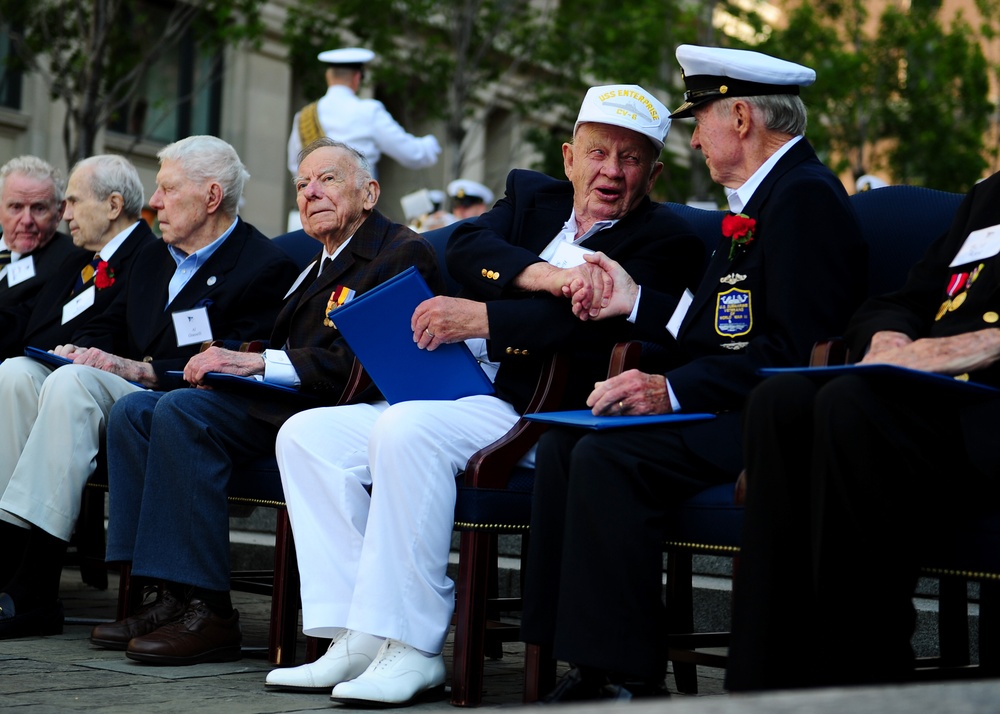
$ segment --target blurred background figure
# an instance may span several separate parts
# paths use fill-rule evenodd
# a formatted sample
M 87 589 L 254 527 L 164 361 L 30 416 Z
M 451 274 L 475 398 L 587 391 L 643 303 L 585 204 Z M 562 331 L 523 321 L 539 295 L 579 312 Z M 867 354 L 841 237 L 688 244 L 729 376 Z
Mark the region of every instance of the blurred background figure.
M 465 179 L 457 179 L 448 184 L 447 190 L 451 200 L 451 212 L 457 220 L 479 216 L 491 208 L 494 201 L 494 193 L 485 186 L 477 182 Z
M 875 189 L 889 186 L 890 184 L 877 176 L 866 174 L 857 179 L 856 184 L 856 193 L 859 193 Z

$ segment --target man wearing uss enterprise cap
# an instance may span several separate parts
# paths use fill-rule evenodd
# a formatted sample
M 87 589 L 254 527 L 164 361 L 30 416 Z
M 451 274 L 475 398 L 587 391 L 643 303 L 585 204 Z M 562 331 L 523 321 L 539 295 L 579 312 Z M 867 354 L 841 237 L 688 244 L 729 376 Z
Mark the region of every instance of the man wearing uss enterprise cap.
M 691 146 L 702 151 L 713 180 L 727 188 L 732 214 L 721 221 L 718 243 L 700 285 L 682 299 L 660 294 L 616 261 L 603 256 L 592 258 L 613 279 L 613 292 L 605 308 L 574 309 L 584 319 L 626 318 L 634 322 L 640 339 L 661 344 L 665 353 L 664 370 L 648 373 L 634 369 L 596 384 L 586 403 L 599 415 L 712 413 L 715 419 L 594 431 L 551 427 L 538 443 L 523 627 L 539 644 L 550 644 L 557 659 L 575 664 L 548 698 L 553 701 L 663 695 L 667 658 L 667 616 L 662 597 L 662 548 L 677 504 L 718 484 L 726 500 L 743 466 L 742 409 L 763 368 L 806 365 L 814 341 L 840 334 L 864 295 L 867 267 L 859 227 L 839 179 L 819 161 L 805 137 L 806 110 L 797 92 L 816 78 L 810 68 L 755 52 L 683 45 L 676 52 L 688 90 L 673 118 L 695 117 Z M 755 586 L 744 585 L 745 557 L 735 591 L 740 598 Z M 547 641 L 531 630 L 535 623 L 551 622 Z M 763 657 L 732 647 L 729 659 Z M 761 593 L 785 605 L 781 592 Z
M 410 318 L 417 347 L 432 350 L 445 343 L 467 342 L 493 383 L 495 394 L 444 400 L 350 405 L 302 412 L 288 421 L 277 439 L 276 455 L 282 471 L 289 511 L 295 524 L 316 524 L 302 539 L 295 530 L 299 561 L 312 564 L 302 571 L 302 592 L 318 593 L 304 613 L 304 628 L 336 636 L 332 647 L 315 662 L 272 676 L 290 689 L 332 688 L 331 698 L 345 703 L 407 704 L 445 683 L 445 665 L 441 654 L 455 608 L 455 586 L 447 573 L 455 504 L 455 475 L 474 453 L 505 435 L 525 410 L 548 357 L 559 350 L 573 365 L 563 396 L 566 408 L 581 408 L 594 381 L 605 376 L 613 343 L 629 339 L 633 329 L 624 319 L 585 323 L 574 317 L 567 289 L 587 284 L 592 301 L 599 304 L 604 274 L 582 261 L 581 254 L 600 249 L 666 294 L 677 296 L 699 276 L 705 252 L 686 222 L 647 196 L 662 167 L 657 160 L 669 124 L 665 107 L 639 87 L 616 84 L 588 92 L 572 142 L 562 146 L 567 182 L 524 169 L 510 172 L 505 195 L 490 211 L 457 227 L 446 252 L 449 273 L 462 286 L 461 297 L 438 296 L 421 303 Z M 383 666 L 365 671 L 381 651 Z M 372 482 L 371 497 L 356 498 Z
M 374 52 L 365 48 L 351 47 L 324 51 L 318 55 L 318 60 L 328 65 L 325 73 L 328 89 L 323 97 L 305 107 L 295 115 L 288 143 L 288 167 L 294 177 L 298 171 L 298 151 L 320 137 L 326 136 L 345 143 L 360 151 L 369 161 L 373 169 L 373 178 L 377 178 L 377 164 L 382 154 L 386 154 L 407 168 L 418 169 L 434 165 L 442 149 L 434 135 L 416 137 L 406 132 L 378 100 L 358 98 L 357 93 L 364 74 L 365 65 L 375 58 Z

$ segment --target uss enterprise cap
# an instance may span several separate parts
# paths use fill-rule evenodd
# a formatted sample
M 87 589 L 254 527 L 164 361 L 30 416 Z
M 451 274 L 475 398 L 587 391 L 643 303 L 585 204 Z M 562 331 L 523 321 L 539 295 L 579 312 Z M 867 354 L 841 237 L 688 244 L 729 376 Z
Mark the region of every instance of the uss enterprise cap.
M 375 58 L 375 53 L 368 49 L 356 47 L 327 50 L 318 54 L 318 60 L 323 63 L 335 65 L 363 65 L 371 61 Z
M 574 136 L 580 124 L 589 122 L 606 124 L 630 129 L 647 137 L 654 145 L 658 151 L 662 150 L 671 122 L 666 107 L 650 93 L 637 85 L 604 85 L 590 88 L 584 99 L 574 127 Z
M 684 103 L 670 115 L 671 119 L 691 117 L 693 108 L 715 100 L 730 97 L 788 94 L 798 95 L 800 87 L 812 84 L 816 78 L 816 72 L 811 68 L 754 51 L 680 44 L 676 50 L 676 58 L 681 67 L 686 89 Z
M 492 191 L 482 184 L 471 180 L 463 179 L 458 179 L 450 182 L 447 187 L 447 191 L 450 196 L 457 199 L 478 199 L 489 205 L 493 204 L 494 196 Z

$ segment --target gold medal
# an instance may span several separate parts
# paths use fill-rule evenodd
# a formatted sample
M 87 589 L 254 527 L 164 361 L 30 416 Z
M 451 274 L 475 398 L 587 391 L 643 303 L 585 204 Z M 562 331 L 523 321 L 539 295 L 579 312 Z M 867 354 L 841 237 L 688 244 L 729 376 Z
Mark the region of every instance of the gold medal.
M 935 321 L 939 321 L 948 310 L 951 304 L 951 300 L 945 300 L 941 305 L 935 317 Z
M 955 296 L 951 301 L 948 311 L 953 311 L 959 308 L 965 301 L 967 297 L 967 292 L 963 291 Z
M 1000 319 L 1000 315 L 996 312 L 990 311 L 983 314 L 983 320 L 988 323 L 995 323 Z

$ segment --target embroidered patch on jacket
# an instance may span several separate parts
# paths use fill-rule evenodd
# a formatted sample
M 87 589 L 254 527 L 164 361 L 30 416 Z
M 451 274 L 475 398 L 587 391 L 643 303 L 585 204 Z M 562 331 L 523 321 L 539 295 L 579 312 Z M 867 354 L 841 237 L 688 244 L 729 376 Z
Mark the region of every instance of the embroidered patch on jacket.
M 748 334 L 752 330 L 751 291 L 743 290 L 736 288 L 732 288 L 717 295 L 717 303 L 715 329 L 719 335 L 732 338 Z

